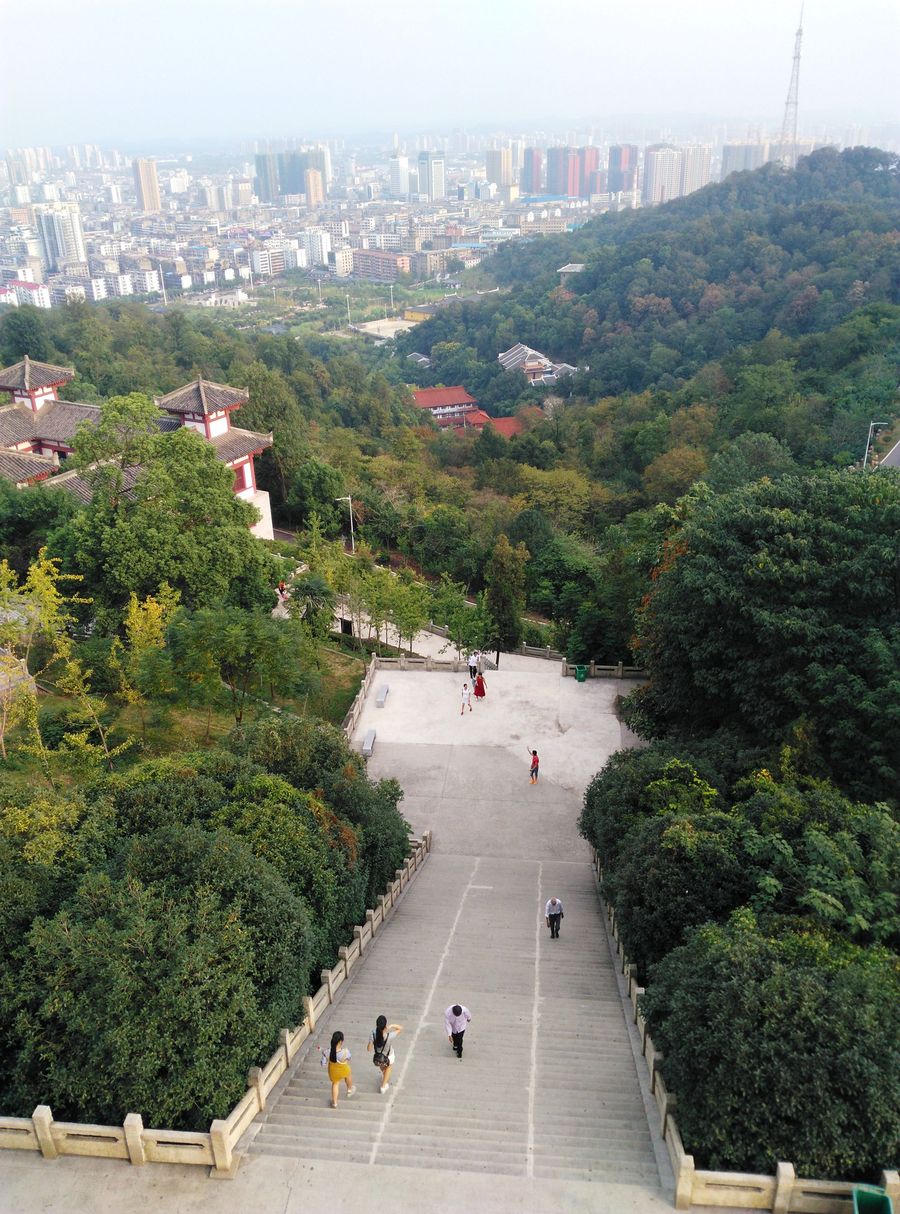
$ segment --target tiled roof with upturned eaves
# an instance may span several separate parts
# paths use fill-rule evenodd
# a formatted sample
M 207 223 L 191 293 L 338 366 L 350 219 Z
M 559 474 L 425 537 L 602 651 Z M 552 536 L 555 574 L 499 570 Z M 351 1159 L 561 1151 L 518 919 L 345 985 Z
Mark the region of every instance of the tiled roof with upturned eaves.
M 86 423 L 97 423 L 102 412 L 98 406 L 58 401 L 51 401 L 34 413 L 27 404 L 14 404 L 0 407 L 0 447 L 10 447 L 22 442 L 50 442 L 63 443 L 70 446 L 79 427 Z
M 238 428 L 232 427 L 224 433 L 209 440 L 214 448 L 218 459 L 222 462 L 228 464 L 242 457 L 256 454 L 273 445 L 273 435 L 255 432 Z
M 24 452 L 0 451 L 0 478 L 16 484 L 22 484 L 30 480 L 48 476 L 56 470 L 57 466 L 54 460 L 48 457 Z
M 238 407 L 248 401 L 248 393 L 246 389 L 239 389 L 198 378 L 198 379 L 161 397 L 155 398 L 155 402 L 159 408 L 169 412 L 198 414 L 204 416 L 226 409 Z
M 76 376 L 74 368 L 33 361 L 26 355 L 22 361 L 0 370 L 0 390 L 15 391 L 33 391 L 62 384 L 71 380 Z

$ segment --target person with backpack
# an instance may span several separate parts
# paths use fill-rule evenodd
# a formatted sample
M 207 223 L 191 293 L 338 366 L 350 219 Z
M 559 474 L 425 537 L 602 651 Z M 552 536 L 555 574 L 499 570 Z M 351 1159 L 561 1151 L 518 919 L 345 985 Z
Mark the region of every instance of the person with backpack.
M 350 1063 L 351 1054 L 349 1049 L 344 1046 L 344 1036 L 342 1032 L 336 1031 L 332 1034 L 329 1051 L 321 1050 L 323 1068 L 327 1066 L 328 1076 L 331 1083 L 331 1108 L 337 1108 L 338 1098 L 341 1082 L 345 1082 L 347 1098 L 353 1097 L 355 1090 L 353 1084 Z
M 384 1015 L 379 1015 L 376 1021 L 376 1025 L 366 1049 L 373 1053 L 373 1063 L 381 1072 L 381 1082 L 379 1090 L 382 1095 L 388 1090 L 391 1072 L 395 1059 L 393 1046 L 397 1036 L 403 1031 L 403 1026 L 396 1024 L 388 1024 Z

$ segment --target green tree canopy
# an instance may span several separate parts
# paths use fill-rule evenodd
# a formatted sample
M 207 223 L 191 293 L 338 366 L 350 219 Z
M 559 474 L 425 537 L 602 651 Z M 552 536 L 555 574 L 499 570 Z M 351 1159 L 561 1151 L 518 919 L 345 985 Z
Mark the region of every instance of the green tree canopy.
M 751 741 L 772 744 L 794 733 L 805 738 L 812 760 L 854 793 L 874 797 L 896 795 L 896 760 L 900 750 L 900 601 L 897 594 L 900 475 L 886 470 L 866 475 L 848 472 L 759 482 L 719 498 L 699 495 L 690 502 L 685 523 L 670 539 L 639 622 L 640 657 L 652 676 L 649 688 L 637 693 L 637 710 L 651 730 L 688 734 L 730 724 Z
M 524 604 L 525 576 L 526 565 L 529 558 L 528 551 L 524 544 L 520 542 L 514 549 L 505 535 L 501 535 L 493 549 L 485 576 L 487 585 L 486 606 L 495 630 L 492 642 L 499 650 L 512 651 L 521 643 L 523 634 L 522 611 Z
M 111 484 L 101 483 L 93 497 L 54 542 L 68 554 L 68 560 L 85 577 L 86 587 L 99 603 L 120 609 L 133 591 L 142 597 L 156 592 L 166 580 L 188 607 L 230 602 L 245 606 L 271 604 L 271 588 L 277 581 L 277 571 L 264 547 L 248 531 L 256 516 L 253 508 L 232 493 L 232 472 L 217 460 L 214 448 L 185 427 L 155 440 L 132 489 L 121 493 Z
M 740 910 L 724 925 L 705 925 L 655 967 L 641 1005 L 655 1044 L 664 1054 L 663 1073 L 669 1088 L 678 1094 L 678 1124 L 686 1146 L 702 1167 L 772 1174 L 778 1161 L 790 1159 L 800 1176 L 870 1179 L 894 1159 L 900 1131 L 900 981 L 895 956 L 878 949 L 864 950 L 793 923 L 757 921 L 748 910 Z

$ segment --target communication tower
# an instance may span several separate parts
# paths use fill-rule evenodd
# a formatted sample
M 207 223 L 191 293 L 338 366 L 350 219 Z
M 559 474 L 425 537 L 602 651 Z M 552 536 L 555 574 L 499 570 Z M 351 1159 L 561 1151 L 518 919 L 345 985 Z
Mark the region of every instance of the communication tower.
M 779 150 L 779 161 L 786 168 L 796 168 L 797 156 L 799 76 L 802 36 L 803 6 L 801 4 L 800 19 L 795 38 L 791 77 L 785 105 Z

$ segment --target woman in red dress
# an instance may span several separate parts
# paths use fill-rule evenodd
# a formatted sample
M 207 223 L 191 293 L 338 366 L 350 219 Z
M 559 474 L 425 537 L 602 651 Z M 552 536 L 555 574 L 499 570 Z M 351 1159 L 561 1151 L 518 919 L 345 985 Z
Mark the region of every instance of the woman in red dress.
M 477 700 L 485 698 L 486 694 L 486 685 L 482 674 L 478 673 L 474 685 L 474 695 Z

